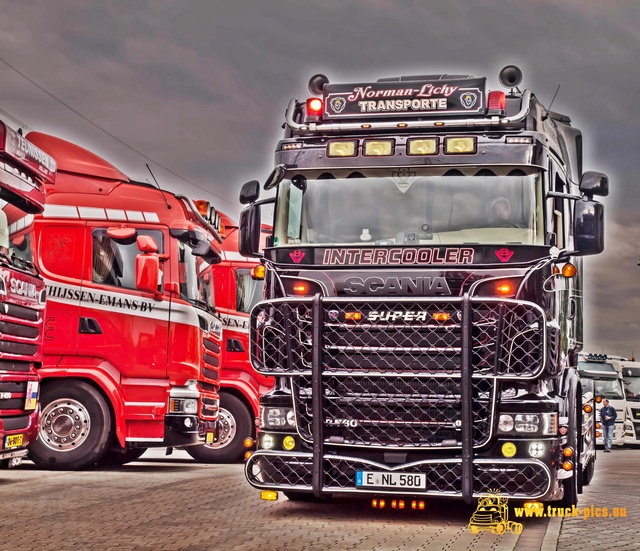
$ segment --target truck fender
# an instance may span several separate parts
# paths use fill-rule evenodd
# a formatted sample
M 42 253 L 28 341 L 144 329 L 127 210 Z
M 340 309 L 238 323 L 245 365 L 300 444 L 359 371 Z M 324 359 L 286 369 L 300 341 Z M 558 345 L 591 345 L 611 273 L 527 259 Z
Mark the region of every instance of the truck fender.
M 261 388 L 255 379 L 252 379 L 242 372 L 227 371 L 225 367 L 223 371 L 224 377 L 221 383 L 221 392 L 226 389 L 231 390 L 233 394 L 240 394 L 244 400 L 251 407 L 254 416 L 258 416 L 259 406 L 259 398 L 261 393 L 267 390 L 265 387 Z
M 54 368 L 48 367 L 44 368 L 39 372 L 42 379 L 42 383 L 45 385 L 47 380 L 52 380 L 73 378 L 87 381 L 100 390 L 109 402 L 114 413 L 115 429 L 115 433 L 120 445 L 124 448 L 126 447 L 125 436 L 124 407 L 123 400 L 119 390 L 118 383 L 108 371 L 93 366 L 79 367 L 81 366 L 66 367 L 60 366 Z

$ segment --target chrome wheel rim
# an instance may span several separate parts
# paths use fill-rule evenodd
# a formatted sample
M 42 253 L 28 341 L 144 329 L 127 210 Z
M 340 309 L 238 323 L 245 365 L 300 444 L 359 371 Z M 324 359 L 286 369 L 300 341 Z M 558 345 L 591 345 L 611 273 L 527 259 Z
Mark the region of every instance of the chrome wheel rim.
M 225 447 L 231 443 L 235 437 L 237 431 L 237 427 L 235 419 L 229 411 L 223 408 L 219 408 L 218 429 L 218 441 L 211 444 L 206 444 L 207 447 L 215 449 L 220 449 Z
M 90 415 L 82 403 L 74 399 L 64 398 L 53 401 L 46 405 L 41 414 L 40 440 L 49 448 L 56 451 L 66 452 L 78 448 L 89 436 L 91 425 Z

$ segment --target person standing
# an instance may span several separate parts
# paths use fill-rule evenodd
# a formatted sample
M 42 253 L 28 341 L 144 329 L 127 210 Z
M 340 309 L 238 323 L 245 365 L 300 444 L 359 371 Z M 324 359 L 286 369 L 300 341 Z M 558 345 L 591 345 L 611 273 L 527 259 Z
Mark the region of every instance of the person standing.
M 611 450 L 615 421 L 617 416 L 615 408 L 610 406 L 608 399 L 603 399 L 603 406 L 600 411 L 600 419 L 603 431 L 603 436 L 605 447 L 605 452 L 610 452 Z

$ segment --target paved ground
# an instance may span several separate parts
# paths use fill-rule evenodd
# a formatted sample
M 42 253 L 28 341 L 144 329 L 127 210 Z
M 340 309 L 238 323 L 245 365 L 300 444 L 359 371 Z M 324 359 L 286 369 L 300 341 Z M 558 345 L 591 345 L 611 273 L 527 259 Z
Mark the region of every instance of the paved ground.
M 241 465 L 198 465 L 182 451 L 166 458 L 161 450 L 147 452 L 142 460 L 120 468 L 105 468 L 77 473 L 40 471 L 28 462 L 18 469 L 0 472 L 0 550 L 173 550 L 323 550 L 516 550 L 520 551 L 555 550 L 561 521 L 547 518 L 525 520 L 523 534 L 494 535 L 489 533 L 471 534 L 466 527 L 473 509 L 445 500 L 429 500 L 426 512 L 375 510 L 365 502 L 340 499 L 324 504 L 293 503 L 282 496 L 278 502 L 262 502 L 256 492 L 245 482 Z M 640 483 L 640 450 L 616 450 L 611 454 L 599 454 L 597 472 L 587 494 L 582 498 L 581 507 L 593 504 L 612 508 L 627 505 L 627 517 L 604 522 L 596 518 L 564 520 L 557 549 L 640 549 L 640 536 L 633 533 L 638 526 Z

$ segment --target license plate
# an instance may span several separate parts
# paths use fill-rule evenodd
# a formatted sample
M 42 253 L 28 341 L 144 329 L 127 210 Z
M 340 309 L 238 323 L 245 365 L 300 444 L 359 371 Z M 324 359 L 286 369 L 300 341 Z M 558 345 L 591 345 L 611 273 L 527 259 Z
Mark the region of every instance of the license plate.
M 5 449 L 17 448 L 23 446 L 23 434 L 17 434 L 13 435 L 6 435 L 4 445 Z
M 366 471 L 356 471 L 356 487 L 369 487 L 395 489 L 415 489 L 422 490 L 426 489 L 426 474 L 415 473 L 378 472 Z
M 27 386 L 25 400 L 25 404 L 24 408 L 26 411 L 35 410 L 37 406 L 38 390 L 39 386 L 39 382 L 35 381 L 28 381 Z
M 216 439 L 216 434 L 213 432 L 208 432 L 206 433 L 205 442 L 206 444 L 210 444 L 215 443 Z

